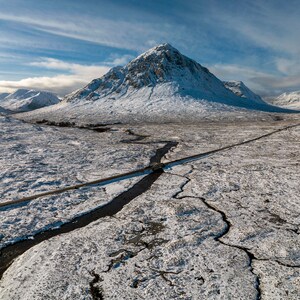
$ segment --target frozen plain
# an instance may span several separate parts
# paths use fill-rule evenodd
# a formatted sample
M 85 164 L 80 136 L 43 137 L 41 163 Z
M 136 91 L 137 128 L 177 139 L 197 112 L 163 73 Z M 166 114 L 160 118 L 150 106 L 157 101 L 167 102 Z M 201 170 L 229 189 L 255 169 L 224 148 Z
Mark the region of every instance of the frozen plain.
M 3 276 L 0 285 L 0 299 L 260 299 L 300 299 L 300 277 L 299 200 L 300 127 L 295 127 L 271 135 L 260 140 L 166 169 L 147 191 L 134 199 L 122 210 L 113 216 L 100 219 L 80 229 L 54 237 L 35 246 L 16 259 Z M 179 142 L 164 158 L 165 162 L 223 147 L 253 138 L 300 121 L 295 115 L 291 121 L 263 122 L 206 122 L 195 125 L 172 124 L 156 125 L 112 125 L 110 131 L 100 133 L 84 129 L 51 127 L 27 124 L 6 117 L 1 118 L 1 166 L 1 200 L 8 200 L 51 189 L 108 176 L 147 166 L 152 155 L 169 140 Z M 56 226 L 109 201 L 139 181 L 141 176 L 99 187 L 92 187 L 34 200 L 27 204 L 1 210 L 1 247 L 51 227 Z M 145 138 L 135 143 L 125 143 L 121 141 L 135 138 L 132 133 Z

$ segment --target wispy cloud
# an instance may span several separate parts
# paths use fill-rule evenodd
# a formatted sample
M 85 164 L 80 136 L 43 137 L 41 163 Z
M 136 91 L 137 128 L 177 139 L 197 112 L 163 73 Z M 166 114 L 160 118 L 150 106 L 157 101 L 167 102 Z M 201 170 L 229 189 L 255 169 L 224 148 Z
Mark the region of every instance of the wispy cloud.
M 156 24 L 145 21 L 138 21 L 132 20 L 128 21 L 124 20 L 118 20 L 106 19 L 105 17 L 93 19 L 89 16 L 79 15 L 77 16 L 59 15 L 55 18 L 51 14 L 51 18 L 47 15 L 22 16 L 14 14 L 5 14 L 0 12 L 0 20 L 2 20 L 26 25 L 43 32 L 64 37 L 72 38 L 84 41 L 96 43 L 106 46 L 132 50 L 145 50 L 147 41 L 155 39 L 158 40 L 163 41 L 167 39 L 170 25 L 166 22 Z M 178 31 L 180 24 L 176 25 Z M 76 21 L 80 18 L 80 22 Z
M 248 40 L 260 47 L 268 47 L 279 52 L 283 52 L 287 54 L 300 54 L 300 45 L 299 32 L 300 28 L 299 15 L 300 5 L 299 1 L 291 0 L 284 6 L 282 1 L 275 0 L 240 2 L 234 2 L 230 3 L 224 2 L 217 5 L 218 1 L 213 0 L 213 4 L 215 13 L 212 17 L 215 22 L 219 25 L 222 25 L 223 29 L 229 29 L 237 34 L 233 37 L 239 39 Z
M 29 63 L 28 65 L 38 67 L 49 69 L 59 70 L 63 71 L 67 71 L 73 74 L 86 78 L 88 77 L 92 79 L 96 77 L 98 77 L 102 75 L 108 71 L 109 67 L 105 65 L 85 65 L 67 62 L 61 60 L 50 58 L 42 58 L 38 61 Z
M 93 79 L 100 77 L 108 71 L 110 67 L 106 65 L 84 65 L 66 62 L 59 60 L 51 58 L 43 58 L 38 61 L 29 63 L 29 65 L 43 68 L 64 71 L 68 72 L 68 74 L 60 74 L 50 77 L 45 76 L 39 77 L 31 77 L 19 80 L 11 81 L 0 81 L 0 91 L 6 91 L 11 92 L 15 89 L 22 88 L 39 89 L 43 89 L 55 92 L 62 96 L 79 88 L 86 84 Z
M 62 96 L 75 90 L 82 87 L 93 79 L 98 78 L 105 74 L 111 67 L 118 65 L 125 65 L 129 60 L 133 58 L 131 55 L 112 55 L 107 61 L 97 65 L 86 65 L 68 62 L 52 58 L 45 57 L 29 63 L 26 65 L 39 68 L 52 70 L 64 73 L 52 76 L 30 77 L 19 80 L 9 81 L 0 81 L 0 91 L 7 92 L 11 92 L 17 88 L 44 89 L 57 93 Z

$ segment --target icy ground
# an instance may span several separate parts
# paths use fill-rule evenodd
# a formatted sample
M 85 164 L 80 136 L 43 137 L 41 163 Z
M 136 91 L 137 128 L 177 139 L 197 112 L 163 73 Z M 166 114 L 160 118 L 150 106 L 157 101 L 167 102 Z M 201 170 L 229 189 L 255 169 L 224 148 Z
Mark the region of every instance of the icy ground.
M 136 198 L 114 216 L 100 219 L 83 228 L 47 240 L 32 248 L 16 259 L 4 275 L 0 283 L 0 299 L 187 299 L 300 299 L 300 186 L 299 166 L 300 160 L 300 126 L 270 135 L 260 140 L 166 169 L 151 188 Z M 150 157 L 169 140 L 180 143 L 163 158 L 165 162 L 238 143 L 295 123 L 300 123 L 300 120 L 268 122 L 202 123 L 195 125 L 112 125 L 110 131 L 100 133 L 83 129 L 50 127 L 26 124 L 12 119 L 1 117 L 1 181 L 1 201 L 11 200 L 43 191 L 124 172 L 148 165 Z M 139 181 L 141 176 L 99 187 L 96 186 L 38 199 L 26 204 L 2 208 L 0 223 L 1 247 L 42 230 L 58 225 L 109 201 Z M 133 143 L 125 143 L 120 141 L 137 139 L 138 135 L 147 137 Z

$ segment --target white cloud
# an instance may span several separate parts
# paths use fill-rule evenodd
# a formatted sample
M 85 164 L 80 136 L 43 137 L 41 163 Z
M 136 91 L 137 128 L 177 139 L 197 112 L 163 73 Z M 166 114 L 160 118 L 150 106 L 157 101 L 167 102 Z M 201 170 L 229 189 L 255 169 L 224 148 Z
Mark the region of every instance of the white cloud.
M 111 57 L 112 60 L 108 62 L 109 65 L 118 66 L 122 66 L 128 63 L 130 60 L 134 59 L 134 56 L 130 55 L 124 55 L 122 56 L 117 56 Z
M 58 70 L 67 71 L 73 74 L 75 74 L 81 76 L 85 78 L 89 78 L 91 79 L 102 76 L 104 74 L 109 70 L 109 67 L 105 65 L 85 65 L 73 63 L 66 62 L 64 61 L 51 58 L 42 58 L 38 61 L 29 63 L 30 66 L 42 67 L 42 68 Z
M 56 93 L 62 96 L 75 90 L 82 87 L 93 79 L 101 77 L 104 74 L 111 68 L 105 65 L 83 65 L 65 62 L 51 58 L 44 58 L 38 61 L 30 63 L 30 65 L 48 69 L 53 69 L 62 71 L 66 71 L 70 74 L 61 74 L 51 77 L 44 76 L 40 77 L 33 77 L 25 78 L 20 80 L 12 81 L 0 81 L 0 92 L 11 92 L 18 88 L 41 89 L 51 91 Z
M 12 92 L 16 89 L 23 88 L 42 89 L 54 92 L 62 96 L 84 86 L 92 80 L 100 77 L 106 73 L 112 67 L 118 65 L 124 65 L 133 58 L 131 55 L 125 55 L 121 56 L 117 55 L 112 55 L 108 62 L 104 62 L 100 65 L 85 65 L 74 63 L 72 63 L 48 57 L 41 58 L 36 61 L 28 63 L 26 65 L 52 70 L 62 71 L 68 74 L 60 74 L 50 77 L 45 76 L 24 78 L 20 80 L 0 81 L 0 92 Z
M 54 92 L 60 95 L 64 95 L 64 94 L 76 89 L 86 83 L 85 80 L 81 79 L 76 75 L 59 75 L 51 77 L 32 77 L 23 79 L 16 81 L 0 81 L 0 90 L 4 92 L 12 92 L 16 89 L 22 88 L 48 90 Z
M 300 77 L 300 61 L 299 57 L 298 57 L 294 59 L 278 58 L 276 59 L 275 63 L 278 70 L 282 73 L 286 75 L 299 75 Z
M 225 29 L 229 29 L 232 33 L 236 33 L 236 38 L 242 39 L 246 41 L 251 41 L 260 47 L 266 48 L 280 52 L 282 54 L 299 55 L 300 51 L 300 45 L 299 32 L 300 28 L 299 17 L 299 1 L 292 1 L 295 3 L 288 5 L 277 4 L 276 1 L 252 1 L 248 3 L 240 2 L 233 10 L 228 8 L 224 1 L 224 5 L 214 5 L 214 10 L 213 19 L 218 25 Z

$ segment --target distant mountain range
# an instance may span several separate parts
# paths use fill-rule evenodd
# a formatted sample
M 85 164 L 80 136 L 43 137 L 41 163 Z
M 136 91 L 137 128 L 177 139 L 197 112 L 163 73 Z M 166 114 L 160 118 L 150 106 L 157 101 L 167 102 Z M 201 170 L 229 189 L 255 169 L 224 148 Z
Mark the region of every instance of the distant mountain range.
M 66 96 L 59 104 L 24 115 L 26 118 L 41 119 L 69 119 L 81 121 L 86 120 L 104 122 L 129 122 L 152 121 L 157 122 L 178 121 L 195 119 L 199 120 L 204 116 L 215 114 L 223 114 L 230 112 L 252 110 L 268 112 L 290 112 L 288 110 L 270 105 L 265 102 L 242 83 L 238 81 L 230 82 L 223 82 L 213 75 L 209 70 L 193 60 L 183 55 L 169 44 L 163 44 L 149 50 L 130 62 L 126 66 L 113 68 L 106 74 L 100 78 L 95 79 L 85 87 Z
M 60 101 L 58 97 L 52 93 L 44 91 L 33 90 L 23 89 L 19 89 L 12 94 L 4 93 L 0 94 L 0 107 L 1 107 L 12 112 L 22 112 L 34 110 L 40 108 L 47 106 L 56 104 Z
M 8 96 L 10 94 L 8 93 L 0 93 L 0 100 L 1 100 Z
M 269 102 L 273 104 L 274 105 L 287 108 L 294 109 L 300 109 L 300 91 L 293 91 L 295 92 L 285 93 L 284 93 L 279 96 L 278 97 L 269 99 Z

